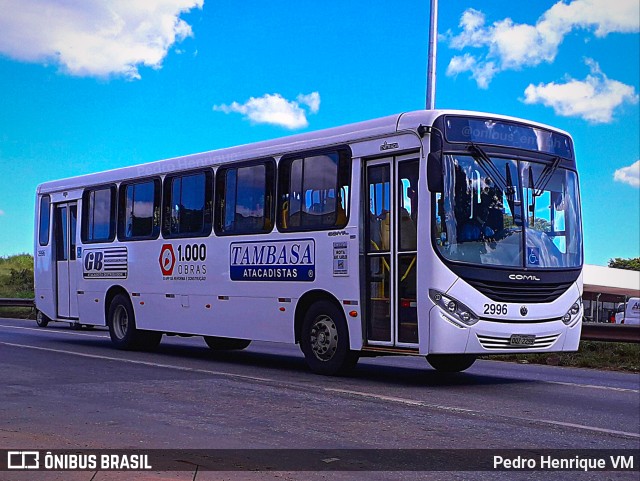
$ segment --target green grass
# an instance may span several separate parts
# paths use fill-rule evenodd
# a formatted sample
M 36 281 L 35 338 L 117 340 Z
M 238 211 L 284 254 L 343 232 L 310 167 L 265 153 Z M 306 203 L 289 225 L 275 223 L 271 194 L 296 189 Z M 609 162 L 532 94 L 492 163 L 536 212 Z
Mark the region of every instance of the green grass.
M 579 367 L 632 372 L 640 372 L 640 343 L 622 343 L 587 341 L 581 341 L 578 352 L 538 354 L 522 354 L 498 356 L 483 356 L 482 359 L 489 359 L 516 362 L 525 364 L 529 363 L 571 367 Z
M 29 254 L 20 254 L 7 257 L 0 257 L 0 298 L 34 298 L 33 283 L 33 257 Z M 33 318 L 33 309 L 29 308 L 11 307 L 0 307 L 0 317 L 8 317 L 24 319 Z
M 34 298 L 33 287 L 33 257 L 29 254 L 21 254 L 7 257 L 0 257 L 0 298 Z
M 6 318 L 29 319 L 35 319 L 35 309 L 28 308 L 14 307 L 0 307 L 0 318 Z

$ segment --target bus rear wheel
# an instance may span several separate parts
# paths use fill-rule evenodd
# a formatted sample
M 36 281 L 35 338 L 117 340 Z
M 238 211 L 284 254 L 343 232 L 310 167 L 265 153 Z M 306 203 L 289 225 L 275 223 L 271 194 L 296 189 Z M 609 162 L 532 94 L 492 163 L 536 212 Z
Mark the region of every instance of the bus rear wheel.
M 246 348 L 250 345 L 251 341 L 249 340 L 229 338 L 222 337 L 208 336 L 204 336 L 204 339 L 208 346 L 213 350 L 242 350 Z
M 328 301 L 317 301 L 307 310 L 303 322 L 300 343 L 300 347 L 311 370 L 316 373 L 326 375 L 343 374 L 354 368 L 358 360 L 358 353 L 349 349 L 349 339 L 347 325 L 343 312 L 332 303 Z
M 47 326 L 50 321 L 50 320 L 42 311 L 38 310 L 37 309 L 36 318 L 36 322 L 37 326 L 43 328 L 47 327 Z
M 117 349 L 128 350 L 153 350 L 159 345 L 162 336 L 161 332 L 137 330 L 135 322 L 135 316 L 132 305 L 128 297 L 123 294 L 117 294 L 110 304 L 108 316 L 109 331 L 111 340 Z
M 464 371 L 473 365 L 476 360 L 476 356 L 465 354 L 431 354 L 426 356 L 427 360 L 432 367 L 438 371 L 451 373 Z

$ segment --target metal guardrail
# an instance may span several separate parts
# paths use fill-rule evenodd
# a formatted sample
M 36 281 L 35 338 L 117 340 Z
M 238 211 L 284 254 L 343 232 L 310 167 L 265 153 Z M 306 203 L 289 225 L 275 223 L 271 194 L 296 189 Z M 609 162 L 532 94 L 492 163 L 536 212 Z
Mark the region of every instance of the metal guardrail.
M 33 308 L 35 307 L 35 303 L 34 299 L 9 298 L 0 298 L 0 307 L 28 307 Z
M 621 342 L 640 343 L 640 326 L 602 323 L 584 323 L 582 326 L 581 340 L 601 341 L 610 342 Z
M 640 343 L 640 326 L 636 326 L 601 323 L 583 323 L 582 329 L 581 340 L 599 341 L 608 342 L 623 342 Z M 0 298 L 0 307 L 24 307 L 35 308 L 35 304 L 34 299 Z

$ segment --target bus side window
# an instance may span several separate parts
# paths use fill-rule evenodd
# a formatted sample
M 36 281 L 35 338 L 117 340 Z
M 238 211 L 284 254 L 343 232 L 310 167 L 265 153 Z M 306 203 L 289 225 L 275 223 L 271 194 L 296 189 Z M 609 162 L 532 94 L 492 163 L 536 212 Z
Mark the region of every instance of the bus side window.
M 233 234 L 247 234 L 266 233 L 271 231 L 273 227 L 273 203 L 275 187 L 275 162 L 271 159 L 263 161 L 253 162 L 232 167 L 220 168 L 216 175 L 216 233 L 220 235 Z
M 178 237 L 198 237 L 207 236 L 211 233 L 212 221 L 213 174 L 211 170 L 191 172 L 164 177 L 164 192 L 163 209 L 164 215 L 162 229 L 163 236 L 167 238 Z
M 40 200 L 39 231 L 39 246 L 47 246 L 49 242 L 50 213 L 50 195 L 43 195 Z
M 349 181 L 351 173 L 350 154 L 345 150 L 331 152 L 282 159 L 279 168 L 279 205 L 278 228 L 283 231 L 302 231 L 320 229 L 342 228 L 347 224 L 349 211 Z
M 81 238 L 83 243 L 100 242 L 110 242 L 115 239 L 116 223 L 116 189 L 115 185 L 104 186 L 86 189 L 83 194 L 83 208 Z
M 159 236 L 160 228 L 159 216 L 161 183 L 159 179 L 151 179 L 138 182 L 120 185 L 120 196 L 118 230 L 118 236 L 120 240 L 154 239 Z

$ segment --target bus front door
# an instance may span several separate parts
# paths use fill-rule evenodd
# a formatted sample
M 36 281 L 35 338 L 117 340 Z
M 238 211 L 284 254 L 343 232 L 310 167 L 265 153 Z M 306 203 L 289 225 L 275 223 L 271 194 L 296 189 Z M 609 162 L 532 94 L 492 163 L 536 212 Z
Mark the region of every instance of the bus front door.
M 78 308 L 76 292 L 77 278 L 76 245 L 77 203 L 70 203 L 56 204 L 54 212 L 54 233 L 56 268 L 57 314 L 58 318 L 78 319 Z
M 368 197 L 365 231 L 366 318 L 367 340 L 368 345 L 410 347 L 417 347 L 418 335 L 416 292 L 418 182 L 419 172 L 419 160 L 414 155 L 409 156 L 378 159 L 367 162 L 365 183 Z

